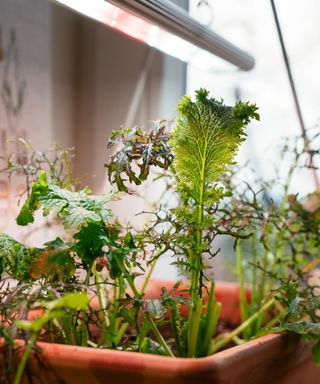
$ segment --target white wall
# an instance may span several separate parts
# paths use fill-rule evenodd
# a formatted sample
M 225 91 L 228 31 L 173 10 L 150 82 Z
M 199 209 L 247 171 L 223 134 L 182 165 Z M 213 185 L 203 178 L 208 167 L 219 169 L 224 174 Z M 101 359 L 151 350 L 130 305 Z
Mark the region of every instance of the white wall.
M 3 59 L 0 63 L 0 82 L 2 96 L 7 83 L 12 96 L 10 100 L 16 105 L 19 91 L 25 83 L 25 92 L 20 111 L 16 115 L 11 107 L 5 107 L 4 97 L 0 98 L 0 130 L 1 134 L 0 145 L 1 156 L 5 156 L 6 151 L 11 150 L 7 140 L 20 137 L 33 140 L 35 146 L 44 149 L 51 145 L 53 138 L 52 119 L 51 121 L 52 101 L 50 70 L 51 66 L 50 55 L 50 27 L 49 20 L 50 8 L 48 2 L 40 0 L 19 1 L 15 0 L 2 0 L 0 4 L 0 25 L 2 33 L 1 43 L 4 54 Z M 6 231 L 12 234 L 17 233 L 17 227 L 14 218 L 17 212 L 16 195 L 21 189 L 21 178 L 14 179 L 13 183 L 9 184 L 6 177 L 0 175 L 0 231 Z M 9 44 L 13 32 L 16 38 L 10 54 Z
M 145 67 L 146 58 L 150 53 L 150 48 L 140 43 L 46 0 L 0 0 L 0 22 L 3 32 L 3 43 L 7 42 L 10 29 L 15 28 L 17 35 L 17 50 L 19 57 L 20 78 L 26 80 L 27 88 L 25 100 L 19 121 L 19 136 L 23 135 L 41 149 L 47 149 L 54 141 L 63 146 L 76 146 L 75 174 L 84 179 L 83 184 L 88 184 L 96 193 L 108 190 L 104 164 L 108 160 L 107 141 L 112 130 L 120 127 L 126 121 L 130 105 L 141 74 Z M 176 104 L 185 90 L 185 65 L 154 50 L 153 59 L 140 102 L 136 111 L 133 115 L 132 124 L 143 124 L 149 120 L 166 117 L 170 118 L 174 117 Z M 14 219 L 18 209 L 14 197 L 17 187 L 11 188 L 9 200 L 7 190 L 8 184 L 6 179 L 0 180 L 0 231 L 5 231 L 22 239 L 29 228 L 22 230 L 17 228 Z M 114 203 L 115 211 L 123 221 L 135 219 L 135 214 L 146 207 L 146 200 L 159 193 L 153 189 L 145 192 L 145 198 L 136 200 L 126 199 L 121 203 Z M 14 137 L 12 130 L 8 125 L 2 106 L 0 106 L 0 129 L 5 130 L 7 137 Z M 40 245 L 44 239 L 38 235 L 30 240 L 33 245 Z M 3 71 L 5 61 L 0 61 L 0 77 Z M 5 138 L 0 140 L 3 155 Z M 46 234 L 46 240 L 55 234 L 50 232 Z
M 48 146 L 52 139 L 51 111 L 50 64 L 50 43 L 49 14 L 50 10 L 48 2 L 41 0 L 30 0 L 26 1 L 10 0 L 1 0 L 0 7 L 0 24 L 2 31 L 2 45 L 5 51 L 10 39 L 10 34 L 13 29 L 15 31 L 17 40 L 16 45 L 18 56 L 18 69 L 13 61 L 11 62 L 8 80 L 15 95 L 17 90 L 16 83 L 26 82 L 26 89 L 25 102 L 17 122 L 18 134 L 24 130 L 29 136 L 33 136 L 35 144 L 41 146 Z M 0 129 L 6 131 L 8 138 L 13 136 L 14 132 L 8 132 L 8 121 L 4 105 L 0 101 Z M 4 77 L 4 71 L 8 58 L 5 53 L 4 60 L 0 61 L 0 80 L 3 85 Z

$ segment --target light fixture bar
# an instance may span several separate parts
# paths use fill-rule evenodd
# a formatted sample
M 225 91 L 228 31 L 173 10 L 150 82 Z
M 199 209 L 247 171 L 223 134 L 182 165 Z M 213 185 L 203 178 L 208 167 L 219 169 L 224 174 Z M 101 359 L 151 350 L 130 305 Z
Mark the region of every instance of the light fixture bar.
M 254 59 L 249 55 L 191 18 L 188 13 L 164 0 L 82 0 L 51 0 L 59 4 L 75 11 L 129 36 L 176 58 L 207 72 L 216 71 L 223 64 L 224 71 L 227 62 L 244 70 L 251 70 L 254 65 Z
M 188 13 L 179 7 L 166 0 L 106 0 L 118 7 L 124 9 L 133 14 L 148 21 L 185 40 L 200 48 L 205 50 L 246 71 L 251 70 L 254 66 L 254 58 L 228 41 L 190 17 Z

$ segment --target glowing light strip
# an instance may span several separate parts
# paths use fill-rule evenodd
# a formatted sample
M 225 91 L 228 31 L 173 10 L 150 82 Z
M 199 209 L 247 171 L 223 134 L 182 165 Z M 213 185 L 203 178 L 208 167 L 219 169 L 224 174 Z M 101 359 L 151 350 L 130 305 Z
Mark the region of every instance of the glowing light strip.
M 77 12 L 104 24 L 129 36 L 161 51 L 178 59 L 191 64 L 203 70 L 211 70 L 220 68 L 223 60 L 189 42 L 161 28 L 156 25 L 134 15 L 118 7 L 103 0 L 54 0 L 55 2 L 72 9 Z M 225 69 L 225 62 L 223 66 Z

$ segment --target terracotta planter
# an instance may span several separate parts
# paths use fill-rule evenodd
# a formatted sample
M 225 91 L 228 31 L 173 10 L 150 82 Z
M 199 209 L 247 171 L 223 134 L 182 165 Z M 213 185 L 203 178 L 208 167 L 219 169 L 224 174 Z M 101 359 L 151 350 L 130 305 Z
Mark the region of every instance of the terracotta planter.
M 316 367 L 312 360 L 310 352 L 310 346 L 301 340 L 297 335 L 287 334 L 285 335 L 268 335 L 240 346 L 237 346 L 208 357 L 194 359 L 174 358 L 129 352 L 125 352 L 43 343 L 38 343 L 43 352 L 43 358 L 46 368 L 40 369 L 32 364 L 37 376 L 32 382 L 38 384 L 42 383 L 91 384 L 139 384 L 183 384 L 195 383 L 202 380 L 206 383 L 223 384 L 302 384 L 315 384 L 320 382 L 320 368 Z M 223 303 L 222 319 L 232 321 L 239 321 L 239 290 L 235 284 L 219 283 L 216 288 L 216 296 Z M 165 286 L 169 289 L 172 284 L 165 282 L 155 282 L 146 295 L 150 298 L 159 296 L 160 287 Z

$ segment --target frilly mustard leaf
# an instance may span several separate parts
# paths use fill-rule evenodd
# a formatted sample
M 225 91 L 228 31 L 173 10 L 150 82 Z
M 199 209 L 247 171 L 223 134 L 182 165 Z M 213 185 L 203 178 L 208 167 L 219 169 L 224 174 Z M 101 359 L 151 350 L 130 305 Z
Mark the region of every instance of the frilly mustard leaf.
M 216 187 L 212 187 L 212 183 L 217 181 L 222 174 L 232 162 L 240 144 L 244 140 L 246 135 L 244 129 L 251 119 L 260 119 L 255 104 L 239 102 L 233 107 L 225 106 L 223 102 L 208 97 L 209 92 L 203 89 L 196 91 L 196 99 L 194 103 L 189 96 L 184 96 L 178 106 L 179 117 L 170 142 L 174 155 L 174 165 L 178 181 L 177 186 L 180 191 L 187 191 L 187 195 L 191 195 L 195 202 L 202 205 L 213 198 L 217 201 L 221 196 L 221 192 L 217 192 Z

